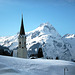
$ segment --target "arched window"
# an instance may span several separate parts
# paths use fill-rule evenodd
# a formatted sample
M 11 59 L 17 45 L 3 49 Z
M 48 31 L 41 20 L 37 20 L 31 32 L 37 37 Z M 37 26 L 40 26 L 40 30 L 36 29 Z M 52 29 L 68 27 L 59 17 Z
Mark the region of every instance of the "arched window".
M 21 42 L 18 43 L 21 44 Z
M 19 42 L 19 46 L 21 49 L 21 42 Z
M 42 48 L 39 48 L 38 53 L 38 58 L 44 57 L 43 56 Z

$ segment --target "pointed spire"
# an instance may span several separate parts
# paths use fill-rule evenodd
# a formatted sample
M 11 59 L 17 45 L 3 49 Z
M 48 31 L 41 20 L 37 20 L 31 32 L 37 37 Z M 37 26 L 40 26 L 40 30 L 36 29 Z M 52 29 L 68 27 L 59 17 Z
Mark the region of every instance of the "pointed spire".
M 23 15 L 22 13 L 22 17 L 21 24 L 20 35 L 25 35 L 24 27 L 23 22 Z

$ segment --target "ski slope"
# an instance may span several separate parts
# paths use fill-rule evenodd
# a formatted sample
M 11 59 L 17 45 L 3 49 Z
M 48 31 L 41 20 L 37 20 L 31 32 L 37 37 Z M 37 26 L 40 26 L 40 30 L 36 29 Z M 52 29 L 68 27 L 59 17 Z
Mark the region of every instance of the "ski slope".
M 59 60 L 54 60 L 40 59 L 25 59 L 12 57 L 2 56 L 0 56 L 0 75 L 64 75 L 64 68 L 66 67 L 69 69 L 67 70 L 69 71 L 65 70 L 65 75 L 75 75 L 75 63 L 74 62 Z

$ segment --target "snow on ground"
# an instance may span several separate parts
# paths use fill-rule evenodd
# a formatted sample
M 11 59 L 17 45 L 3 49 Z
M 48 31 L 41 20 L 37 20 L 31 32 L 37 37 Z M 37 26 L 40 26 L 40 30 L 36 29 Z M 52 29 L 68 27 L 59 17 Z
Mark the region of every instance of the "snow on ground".
M 54 60 L 40 59 L 25 59 L 12 57 L 2 56 L 0 56 L 0 75 L 64 75 L 64 68 L 67 67 L 68 69 L 68 71 L 65 71 L 65 75 L 75 75 L 75 63 L 74 62 L 66 61 L 58 60 Z

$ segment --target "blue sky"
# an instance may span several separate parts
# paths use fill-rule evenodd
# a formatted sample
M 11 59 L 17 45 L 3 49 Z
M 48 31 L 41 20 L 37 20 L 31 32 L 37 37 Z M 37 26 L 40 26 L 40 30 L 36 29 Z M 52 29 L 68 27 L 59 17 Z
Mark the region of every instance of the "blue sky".
M 73 34 L 75 34 L 75 0 L 0 0 L 0 36 L 9 36 L 14 35 L 18 32 L 20 31 L 21 22 L 22 12 L 23 14 L 24 23 L 25 31 L 28 32 L 34 30 L 36 28 L 42 23 L 48 22 L 54 26 L 55 28 L 59 33 L 59 34 L 63 36 L 64 35 L 68 33 Z

